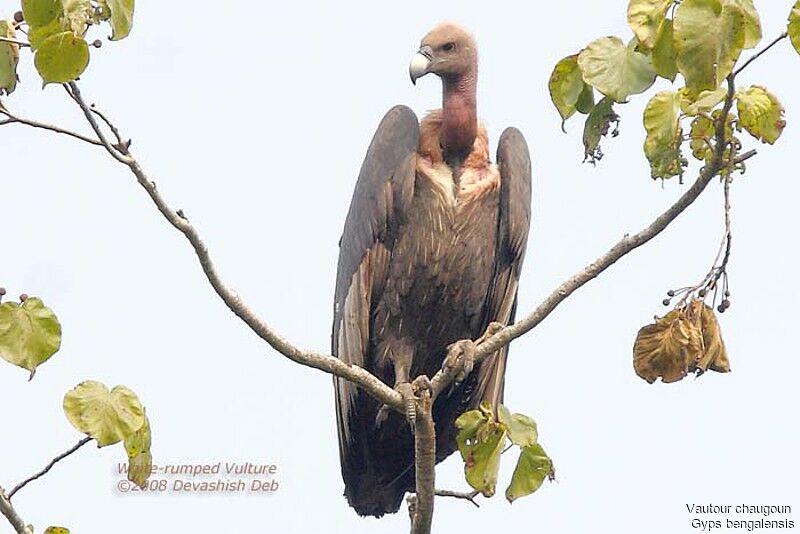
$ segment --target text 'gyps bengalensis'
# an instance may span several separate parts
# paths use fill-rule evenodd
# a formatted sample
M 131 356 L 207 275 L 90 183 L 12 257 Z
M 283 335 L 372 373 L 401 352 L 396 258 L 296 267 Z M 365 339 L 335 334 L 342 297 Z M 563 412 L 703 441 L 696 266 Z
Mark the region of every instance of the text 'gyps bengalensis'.
M 520 131 L 508 127 L 500 137 L 496 164 L 490 161 L 487 133 L 478 120 L 476 107 L 477 55 L 475 39 L 458 24 L 442 23 L 425 36 L 409 67 L 412 81 L 431 72 L 441 77 L 443 88 L 443 108 L 429 113 L 420 123 L 408 107 L 396 106 L 385 115 L 373 138 L 358 177 L 341 240 L 335 293 L 332 353 L 350 364 L 362 366 L 407 396 L 409 381 L 422 374 L 432 377 L 441 367 L 450 344 L 462 339 L 478 339 L 491 322 L 510 323 L 514 319 L 518 281 L 530 226 L 531 170 L 527 145 Z M 376 400 L 344 379 L 335 378 L 336 406 L 341 465 L 347 501 L 361 515 L 381 516 L 398 510 L 404 493 L 415 488 L 413 436 L 403 415 L 396 413 L 385 414 Z M 502 401 L 507 349 L 503 349 L 475 368 L 459 386 L 441 394 L 432 408 L 436 429 L 436 460 L 442 461 L 456 449 L 454 419 L 486 400 L 496 406 Z

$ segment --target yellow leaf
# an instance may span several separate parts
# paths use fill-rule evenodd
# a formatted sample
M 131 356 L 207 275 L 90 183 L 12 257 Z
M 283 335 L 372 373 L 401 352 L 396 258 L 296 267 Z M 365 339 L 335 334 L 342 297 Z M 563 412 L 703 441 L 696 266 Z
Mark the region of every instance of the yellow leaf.
M 578 104 L 588 85 L 583 80 L 582 75 L 577 60 L 577 54 L 565 58 L 559 61 L 554 68 L 549 80 L 548 86 L 551 98 L 559 113 L 564 122 L 573 115 L 578 108 Z
M 578 64 L 583 74 L 584 81 L 591 85 L 610 98 L 618 102 L 623 102 L 631 95 L 642 93 L 652 85 L 657 77 L 650 58 L 636 50 L 635 41 L 626 46 L 620 38 L 611 36 L 593 40 L 578 56 Z
M 773 144 L 780 137 L 786 124 L 783 117 L 784 109 L 779 100 L 765 88 L 760 86 L 752 86 L 747 89 L 737 91 L 737 105 L 739 116 L 739 126 L 758 139 L 766 143 Z
M 727 1 L 723 4 L 722 0 L 683 0 L 676 10 L 674 17 L 674 35 L 678 69 L 685 78 L 687 86 L 695 95 L 704 90 L 715 90 L 730 73 L 745 44 L 745 15 L 737 3 Z
M 691 122 L 690 139 L 691 137 L 690 146 L 694 157 L 700 161 L 705 161 L 711 158 L 713 154 L 712 146 L 710 143 L 715 134 L 715 129 L 713 121 L 705 116 L 699 115 Z
M 686 162 L 681 155 L 680 148 L 682 140 L 682 129 L 680 125 L 680 95 L 672 91 L 663 91 L 656 94 L 648 103 L 644 112 L 644 124 L 647 134 L 644 144 L 644 152 L 650 163 L 652 178 L 668 178 L 675 176 L 682 175 L 684 166 Z
M 19 58 L 19 45 L 12 43 L 0 42 L 0 95 L 12 93 L 16 87 L 17 79 L 17 75 L 16 70 Z M 11 39 L 16 39 L 16 34 L 13 23 L 9 20 L 0 20 L 0 37 Z
M 787 31 L 791 41 L 796 51 L 800 54 L 800 0 L 798 0 L 793 7 L 790 13 L 788 27 Z
M 674 43 L 674 32 L 673 21 L 670 19 L 665 19 L 658 31 L 652 51 L 652 62 L 657 75 L 669 80 L 674 81 L 678 71 L 676 60 L 676 53 Z
M 665 19 L 667 9 L 671 6 L 674 0 L 630 0 L 627 12 L 627 17 L 628 23 L 642 45 L 649 49 L 654 47 L 657 34 L 661 25 Z
M 137 431 L 125 438 L 124 445 L 129 459 L 128 474 L 128 480 L 137 484 L 140 488 L 144 488 L 152 470 L 151 439 L 151 430 L 148 417 L 145 413 L 144 418 L 144 422 Z
M 753 0 L 726 0 L 726 2 L 732 3 L 741 9 L 744 15 L 744 27 L 745 33 L 744 48 L 749 49 L 755 47 L 760 41 L 762 37 L 762 31 L 760 17 L 754 4 Z
M 110 392 L 104 384 L 90 380 L 86 380 L 65 394 L 63 402 L 63 409 L 70 422 L 79 430 L 94 438 L 100 447 L 116 443 L 128 437 L 141 428 L 145 420 L 143 408 L 136 394 L 124 386 L 116 386 Z

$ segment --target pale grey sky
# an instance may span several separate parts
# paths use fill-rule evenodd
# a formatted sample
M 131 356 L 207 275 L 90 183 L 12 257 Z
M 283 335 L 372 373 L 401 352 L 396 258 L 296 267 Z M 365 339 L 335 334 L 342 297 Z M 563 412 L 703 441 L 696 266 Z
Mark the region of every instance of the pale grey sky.
M 515 124 L 527 136 L 534 163 L 534 220 L 520 291 L 520 313 L 530 311 L 551 289 L 629 232 L 639 230 L 686 189 L 676 182 L 653 183 L 642 150 L 641 112 L 648 96 L 621 107 L 621 136 L 604 144 L 606 156 L 596 168 L 582 163 L 581 119 L 571 121 L 564 136 L 545 86 L 554 63 L 599 36 L 614 34 L 629 39 L 624 1 L 497 2 L 295 3 L 140 2 L 130 38 L 95 51 L 81 84 L 85 97 L 101 106 L 133 140 L 133 151 L 172 204 L 183 209 L 204 236 L 225 279 L 280 332 L 303 347 L 328 351 L 337 244 L 359 166 L 378 121 L 391 105 L 404 102 L 420 114 L 440 104 L 439 80 L 426 77 L 413 87 L 406 68 L 421 36 L 442 19 L 457 20 L 475 31 L 480 47 L 479 111 L 495 144 L 502 127 Z M 80 439 L 61 411 L 62 394 L 86 377 L 134 388 L 149 410 L 156 464 L 238 462 L 277 463 L 280 488 L 274 495 L 119 494 L 114 468 L 124 458 L 121 447 L 83 449 L 14 497 L 18 511 L 41 532 L 48 524 L 63 524 L 76 533 L 200 532 L 405 532 L 406 511 L 378 521 L 358 518 L 341 496 L 331 377 L 290 363 L 263 344 L 220 303 L 206 282 L 186 241 L 163 220 L 129 173 L 100 150 L 41 131 L 7 126 L 0 128 L 3 235 L 0 252 L 0 285 L 42 297 L 58 314 L 65 330 L 62 350 L 27 384 L 25 371 L 0 364 L 0 394 L 4 421 L 0 454 L 0 484 L 10 487 Z M 631 352 L 636 330 L 661 312 L 665 290 L 696 282 L 709 269 L 723 231 L 721 186 L 715 182 L 694 206 L 652 243 L 627 257 L 567 301 L 535 331 L 512 345 L 507 381 L 507 406 L 536 417 L 541 441 L 555 461 L 559 480 L 511 506 L 499 495 L 476 509 L 464 502 L 436 501 L 435 531 L 496 529 L 560 533 L 606 532 L 693 533 L 685 503 L 788 504 L 800 512 L 797 407 L 797 274 L 795 152 L 799 145 L 800 59 L 786 41 L 741 75 L 741 84 L 764 83 L 781 98 L 787 109 L 787 129 L 775 148 L 742 137 L 760 152 L 732 187 L 734 246 L 730 269 L 733 305 L 721 323 L 734 372 L 650 386 L 633 374 Z M 24 50 L 21 84 L 6 104 L 20 114 L 83 129 L 80 117 L 59 86 L 43 90 Z M 782 32 L 792 1 L 758 1 L 767 40 Z M 453 456 L 438 469 L 438 487 L 464 490 L 461 459 Z M 509 479 L 514 458 L 505 459 L 500 484 Z M 0 0 L 0 13 L 13 13 L 18 2 Z

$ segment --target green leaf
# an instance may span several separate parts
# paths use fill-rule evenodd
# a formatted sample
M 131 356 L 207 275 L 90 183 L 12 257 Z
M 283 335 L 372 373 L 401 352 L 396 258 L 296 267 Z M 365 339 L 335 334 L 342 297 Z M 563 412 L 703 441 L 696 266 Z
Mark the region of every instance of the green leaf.
M 49 526 L 44 532 L 44 534 L 70 534 L 70 530 L 68 528 L 57 526 Z
M 144 411 L 138 398 L 134 392 L 124 386 L 116 386 L 110 392 L 104 384 L 90 380 L 86 380 L 65 394 L 63 404 L 65 414 L 74 427 L 95 439 L 100 447 L 116 443 L 128 437 L 141 428 L 145 421 Z
M 678 69 L 683 76 L 690 91 L 697 95 L 704 90 L 715 90 L 730 73 L 745 44 L 745 18 L 742 9 L 735 3 L 726 1 L 723 5 L 722 0 L 684 0 L 676 10 L 674 18 L 674 35 Z
M 51 36 L 44 40 L 36 53 L 34 60 L 35 66 L 46 84 L 51 83 L 65 83 L 75 80 L 87 67 L 89 60 L 89 50 L 86 41 L 82 38 L 77 36 L 71 31 L 66 31 Z
M 773 144 L 781 135 L 786 124 L 784 117 L 784 109 L 779 100 L 764 87 L 754 85 L 749 88 L 737 91 L 737 105 L 739 117 L 738 124 L 754 137 L 765 143 Z
M 0 42 L 0 95 L 4 94 L 10 94 L 14 91 L 17 81 L 17 76 L 16 69 L 19 57 L 19 46 L 12 43 Z M 0 20 L 0 37 L 4 37 L 10 39 L 16 39 L 16 32 L 12 21 L 8 20 Z
M 585 150 L 584 162 L 588 160 L 593 164 L 604 157 L 599 145 L 603 136 L 607 135 L 612 122 L 619 123 L 619 117 L 613 110 L 614 101 L 610 97 L 605 97 L 593 108 L 586 121 L 584 128 L 583 139 Z M 617 130 L 612 130 L 612 136 L 616 136 Z
M 458 447 L 464 461 L 465 477 L 470 486 L 479 491 L 486 497 L 491 497 L 495 492 L 501 454 L 505 444 L 506 433 L 505 426 L 493 420 L 483 411 L 474 410 L 461 415 L 456 421 L 456 425 L 460 430 L 456 438 Z
M 595 101 L 594 92 L 592 86 L 584 83 L 584 87 L 576 103 L 576 109 L 579 113 L 583 114 L 587 114 L 591 112 L 595 105 Z
M 151 430 L 149 420 L 145 412 L 144 418 L 144 422 L 138 430 L 124 439 L 124 444 L 129 460 L 128 472 L 127 476 L 130 481 L 135 483 L 141 488 L 145 487 L 148 478 L 152 471 L 151 438 Z
M 800 54 L 800 0 L 798 0 L 792 8 L 790 13 L 788 27 L 787 31 L 791 41 L 796 51 Z
M 667 178 L 682 175 L 686 160 L 682 157 L 680 149 L 683 133 L 680 124 L 680 104 L 681 98 L 679 93 L 671 91 L 663 91 L 656 94 L 648 103 L 644 111 L 644 124 L 647 134 L 644 144 L 644 152 L 651 166 L 651 178 Z
M 753 0 L 725 0 L 728 2 L 736 4 L 742 11 L 744 16 L 745 34 L 744 48 L 749 49 L 754 47 L 762 40 L 762 30 L 760 17 L 754 4 Z
M 108 9 L 110 13 L 110 22 L 112 29 L 112 33 L 111 40 L 120 40 L 128 36 L 132 27 L 132 21 L 134 10 L 134 0 L 100 0 L 101 9 Z
M 35 28 L 45 26 L 58 18 L 62 13 L 62 0 L 22 0 L 21 5 L 24 18 L 30 28 Z
M 536 444 L 522 448 L 511 482 L 506 491 L 506 498 L 510 503 L 519 498 L 530 494 L 538 490 L 546 478 L 552 477 L 554 472 L 552 460 L 547 455 L 540 444 Z
M 556 65 L 550 77 L 548 85 L 551 98 L 564 122 L 575 113 L 580 102 L 582 110 L 587 108 L 587 99 L 591 98 L 593 105 L 593 96 L 590 88 L 584 81 L 577 61 L 578 55 L 573 55 L 560 60 Z M 588 89 L 589 97 L 585 95 Z
M 506 426 L 509 437 L 514 444 L 522 447 L 531 446 L 537 443 L 538 437 L 537 427 L 535 421 L 531 418 L 525 415 L 517 413 L 512 415 L 506 406 L 501 405 L 498 410 L 499 421 Z
M 628 47 L 618 37 L 604 37 L 591 42 L 578 56 L 578 63 L 583 75 L 584 81 L 595 87 L 603 94 L 619 102 L 625 101 L 628 96 L 643 92 L 653 84 L 656 74 L 650 58 L 635 49 L 635 40 Z
M 31 45 L 32 50 L 37 50 L 41 47 L 42 43 L 50 37 L 68 30 L 70 29 L 64 25 L 61 18 L 56 18 L 46 25 L 39 27 L 31 27 L 28 33 L 28 40 Z
M 652 49 L 655 45 L 656 37 L 660 27 L 665 19 L 667 10 L 673 3 L 673 0 L 630 0 L 627 12 L 627 21 L 640 43 L 648 49 Z
M 658 75 L 673 82 L 678 72 L 676 60 L 676 53 L 674 45 L 673 20 L 666 18 L 659 28 L 651 55 L 654 69 Z
M 0 305 L 0 357 L 15 365 L 31 371 L 30 378 L 34 376 L 37 367 L 47 360 L 60 348 L 61 340 L 61 327 L 53 311 L 46 307 L 40 299 L 29 297 L 21 305 L 14 302 L 7 302 Z

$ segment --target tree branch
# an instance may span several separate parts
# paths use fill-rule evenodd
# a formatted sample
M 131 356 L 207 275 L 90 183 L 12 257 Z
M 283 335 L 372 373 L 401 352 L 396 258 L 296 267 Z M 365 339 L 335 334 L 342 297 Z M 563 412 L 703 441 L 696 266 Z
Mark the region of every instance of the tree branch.
M 435 490 L 435 495 L 438 497 L 443 497 L 454 498 L 468 501 L 476 507 L 480 507 L 479 503 L 474 499 L 481 493 L 477 490 L 469 492 L 458 492 L 447 490 Z
M 736 76 L 753 62 L 760 57 L 774 46 L 779 42 L 784 39 L 788 37 L 788 32 L 784 32 L 772 41 L 763 49 L 755 54 L 733 72 L 732 76 L 735 78 Z
M 33 534 L 33 529 L 31 525 L 26 525 L 24 520 L 20 517 L 2 488 L 0 488 L 0 513 L 5 516 L 14 529 L 19 534 Z
M 432 415 L 432 399 L 430 390 L 423 389 L 417 398 L 417 414 L 414 432 L 415 444 L 415 465 L 416 505 L 412 517 L 411 534 L 430 534 L 434 507 L 435 483 L 435 430 Z
M 71 82 L 65 87 L 70 97 L 77 103 L 99 140 L 91 144 L 100 144 L 117 161 L 127 166 L 148 194 L 159 211 L 171 225 L 183 234 L 190 243 L 209 282 L 228 308 L 274 349 L 296 363 L 319 369 L 350 381 L 365 390 L 381 402 L 401 411 L 404 407 L 401 396 L 375 376 L 361 367 L 350 365 L 330 355 L 301 350 L 282 337 L 257 316 L 232 289 L 225 285 L 216 270 L 206 246 L 183 212 L 170 207 L 134 157 L 122 146 L 116 147 L 108 141 L 95 117 L 100 117 L 120 141 L 119 133 L 109 120 L 84 101 L 77 84 Z M 714 176 L 723 168 L 726 147 L 725 130 L 726 121 L 733 103 L 735 73 L 728 77 L 728 91 L 723 108 L 716 126 L 716 144 L 711 161 L 703 168 L 694 184 L 668 209 L 643 230 L 632 236 L 627 235 L 606 253 L 556 288 L 535 310 L 516 324 L 491 332 L 477 344 L 475 361 L 479 362 L 535 327 L 562 302 L 580 287 L 597 276 L 625 255 L 653 239 L 698 198 Z M 412 519 L 412 534 L 430 533 L 435 491 L 435 432 L 431 412 L 432 398 L 452 382 L 459 370 L 454 366 L 438 372 L 433 378 L 430 391 L 422 391 L 417 399 L 418 411 L 415 436 L 416 470 L 416 493 Z M 744 154 L 741 161 L 753 155 Z
M 534 328 L 568 297 L 578 289 L 607 269 L 622 257 L 651 240 L 659 234 L 700 196 L 710 182 L 725 166 L 724 155 L 728 144 L 725 138 L 725 127 L 735 96 L 735 75 L 731 74 L 727 79 L 728 89 L 723 107 L 716 123 L 714 152 L 711 160 L 700 172 L 695 182 L 677 201 L 645 228 L 632 236 L 626 235 L 608 251 L 557 287 L 543 302 L 526 317 L 512 325 L 505 327 L 477 344 L 474 360 L 476 364 Z M 444 390 L 461 370 L 457 365 L 440 370 L 431 381 L 435 396 Z M 749 153 L 742 155 L 748 158 L 753 155 Z
M 40 471 L 24 480 L 15 486 L 9 493 L 7 498 L 10 500 L 17 492 L 29 483 L 45 475 L 56 463 L 77 451 L 79 449 L 94 438 L 87 436 L 79 441 L 78 443 L 65 452 L 60 454 L 54 458 Z
M 348 364 L 339 359 L 329 355 L 300 349 L 279 335 L 248 306 L 241 297 L 224 283 L 218 273 L 210 255 L 207 247 L 182 211 L 171 208 L 163 197 L 157 190 L 154 182 L 150 180 L 136 159 L 130 154 L 122 154 L 108 142 L 95 119 L 92 109 L 86 104 L 76 83 L 70 82 L 67 92 L 79 106 L 104 147 L 116 160 L 127 166 L 148 194 L 159 211 L 173 227 L 182 233 L 190 243 L 208 280 L 215 291 L 230 310 L 246 324 L 262 339 L 284 356 L 300 364 L 318 369 L 345 379 L 359 386 L 381 402 L 399 411 L 404 411 L 402 397 L 378 378 L 361 367 Z
M 8 124 L 12 124 L 16 123 L 50 131 L 69 136 L 90 144 L 98 146 L 102 146 L 102 143 L 98 140 L 90 138 L 79 133 L 68 130 L 57 126 L 36 121 L 15 116 L 6 109 L 0 106 L 0 115 L 4 115 L 8 118 L 0 121 L 0 126 Z

